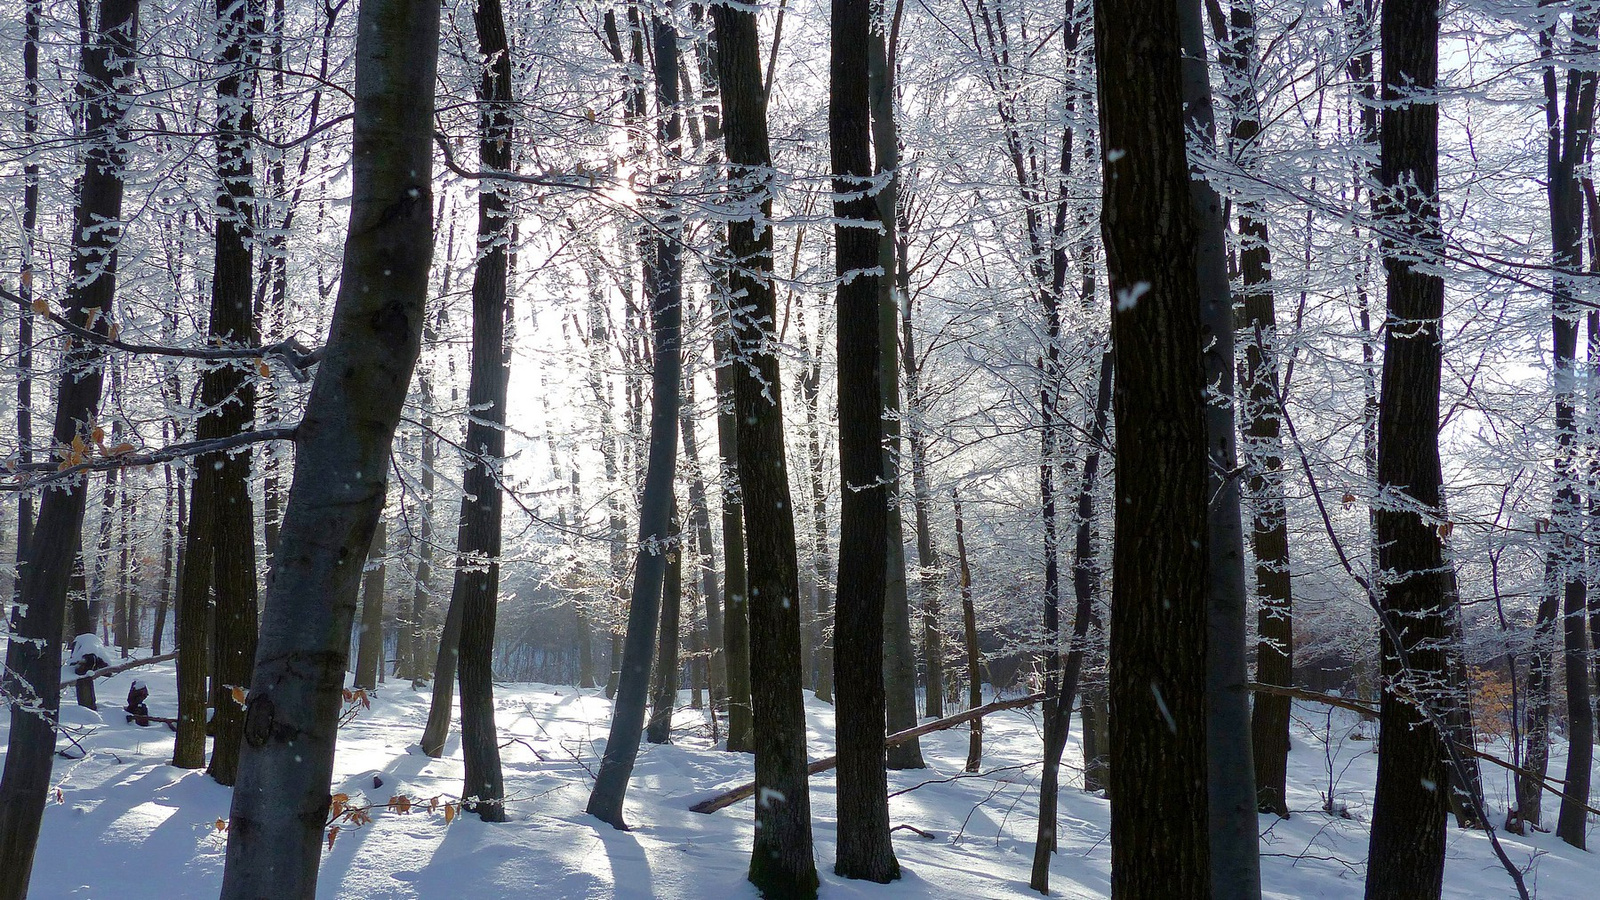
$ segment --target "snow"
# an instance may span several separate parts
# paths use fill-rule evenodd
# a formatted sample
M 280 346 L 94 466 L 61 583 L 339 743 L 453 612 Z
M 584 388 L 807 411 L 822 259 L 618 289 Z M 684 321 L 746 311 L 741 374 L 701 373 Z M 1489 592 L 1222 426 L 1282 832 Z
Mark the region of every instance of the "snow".
M 397 682 L 379 688 L 372 705 L 342 730 L 333 786 L 354 804 L 374 803 L 370 825 L 344 825 L 322 860 L 319 896 L 326 898 L 550 897 L 754 898 L 744 876 L 751 842 L 752 800 L 711 815 L 690 813 L 687 806 L 751 778 L 751 757 L 715 751 L 702 712 L 679 710 L 671 746 L 643 745 L 625 808 L 631 832 L 618 832 L 582 813 L 607 731 L 610 704 L 596 691 L 537 684 L 496 685 L 510 822 L 488 826 L 469 813 L 448 824 L 426 801 L 457 797 L 463 776 L 458 734 L 451 737 L 442 760 L 430 760 L 416 748 L 428 695 Z M 216 897 L 221 877 L 229 792 L 202 773 L 170 768 L 171 731 L 126 724 L 118 703 L 106 702 L 100 714 L 74 707 L 67 698 L 62 717 L 89 753 L 83 760 L 57 759 L 54 780 L 61 795 L 47 807 L 33 881 L 33 897 L 174 900 Z M 824 898 L 1038 897 L 1026 887 L 1034 834 L 1040 734 L 1037 715 L 1017 710 L 988 718 L 983 776 L 960 778 L 968 734 L 961 727 L 922 738 L 929 769 L 889 773 L 891 820 L 934 833 L 932 841 L 902 829 L 893 838 L 905 877 L 886 887 L 833 876 L 835 780 L 831 772 L 811 779 L 817 860 Z M 1264 896 L 1280 899 L 1361 897 L 1375 759 L 1371 729 L 1345 713 L 1298 706 L 1290 768 L 1292 819 L 1261 818 Z M 1080 790 L 1081 752 L 1075 721 L 1063 768 L 1059 847 L 1051 872 L 1054 897 L 1099 898 L 1109 895 L 1108 802 Z M 1539 898 L 1587 898 L 1600 881 L 1600 857 L 1571 849 L 1549 834 L 1500 837 Z M 1513 893 L 1483 834 L 1455 829 L 1449 831 L 1445 896 L 1452 898 L 1506 897 Z M 172 664 L 166 662 L 107 679 L 100 696 L 120 699 L 136 677 L 150 686 L 152 714 L 171 715 L 176 701 Z M 807 699 L 810 754 L 832 752 L 832 708 Z M 1509 782 L 1501 769 L 1484 767 L 1495 822 L 1502 821 Z M 383 808 L 398 793 L 419 805 L 406 815 Z M 1565 771 L 1565 747 L 1553 747 L 1552 776 Z M 1335 814 L 1321 812 L 1331 782 Z M 1557 798 L 1548 796 L 1544 812 L 1553 822 Z

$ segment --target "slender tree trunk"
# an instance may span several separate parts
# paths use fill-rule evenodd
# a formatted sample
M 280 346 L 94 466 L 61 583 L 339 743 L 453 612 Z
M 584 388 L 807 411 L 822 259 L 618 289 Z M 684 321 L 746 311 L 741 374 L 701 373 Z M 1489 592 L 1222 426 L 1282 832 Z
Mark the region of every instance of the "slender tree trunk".
M 973 600 L 971 570 L 968 559 L 961 503 L 958 493 L 952 489 L 960 588 L 961 592 L 968 688 L 968 709 L 976 709 L 983 704 L 982 682 L 982 656 L 979 645 L 975 608 Z M 968 772 L 977 772 L 982 764 L 983 728 L 979 717 L 970 725 L 969 748 L 964 770 Z
M 798 381 L 806 420 L 805 431 L 807 445 L 808 483 L 813 544 L 811 577 L 815 593 L 816 640 L 815 647 L 816 675 L 815 698 L 832 703 L 834 694 L 833 611 L 834 575 L 830 552 L 823 438 L 824 425 L 820 397 L 821 369 L 820 353 L 814 351 L 803 318 L 804 307 L 796 303 L 800 350 L 807 361 Z
M 441 631 L 434 669 L 429 713 L 419 745 L 425 755 L 435 758 L 442 756 L 449 734 L 454 698 L 454 690 L 458 667 L 460 639 L 462 624 L 462 606 L 456 601 L 453 589 Z
M 662 744 L 671 742 L 672 717 L 675 710 L 679 684 L 679 656 L 682 586 L 682 554 L 684 548 L 676 504 L 673 500 L 673 511 L 668 539 L 667 562 L 663 586 L 655 667 L 655 679 L 646 739 L 651 743 Z
M 418 371 L 419 403 L 421 410 L 421 457 L 419 526 L 417 533 L 417 563 L 414 580 L 415 584 L 409 621 L 412 663 L 411 677 L 414 688 L 432 675 L 425 651 L 427 629 L 425 625 L 432 593 L 433 529 L 436 452 L 436 439 L 433 433 L 433 391 L 428 369 L 424 366 Z M 432 327 L 424 327 L 424 346 L 432 342 L 429 338 L 437 339 Z
M 1234 311 L 1227 264 L 1227 225 L 1219 195 L 1203 173 L 1203 162 L 1191 150 L 1189 189 L 1197 237 L 1194 256 L 1201 296 L 1201 316 L 1207 390 L 1205 411 L 1209 467 L 1208 474 L 1207 733 L 1208 787 L 1213 895 L 1220 900 L 1245 900 L 1261 896 L 1256 801 L 1251 741 L 1250 698 L 1242 686 L 1249 680 L 1246 655 L 1248 590 L 1246 586 L 1234 409 Z M 1198 137 L 1201 153 L 1215 154 L 1215 121 L 1200 0 L 1186 0 L 1179 7 L 1186 133 Z
M 49 789 L 59 706 L 60 644 L 70 572 L 79 545 L 87 494 L 87 483 L 82 479 L 44 493 L 29 544 L 18 604 L 11 609 L 11 632 L 0 687 L 12 697 L 37 696 L 39 705 L 12 703 L 8 750 L 0 780 L 0 885 L 0 899 L 19 900 L 27 895 L 43 811 Z M 73 231 L 69 291 L 64 307 L 71 323 L 107 334 L 110 322 L 121 233 L 121 218 L 129 98 L 120 91 L 133 83 L 138 0 L 100 0 L 97 37 L 82 49 L 82 83 L 88 95 L 85 163 Z M 55 447 L 87 442 L 99 409 L 103 377 L 101 345 L 70 339 L 57 387 L 57 402 L 52 437 Z
M 719 455 L 722 472 L 722 531 L 724 543 L 724 593 L 725 599 L 724 648 L 728 674 L 728 727 L 727 750 L 731 752 L 754 752 L 754 725 L 751 702 L 751 670 L 744 525 L 744 501 L 739 479 L 739 446 L 734 410 L 734 367 L 732 363 L 718 365 L 715 376 L 719 407 L 718 419 Z M 725 326 L 728 331 L 728 345 L 718 351 L 718 360 L 726 358 L 732 339 L 731 319 Z
M 894 199 L 873 199 L 871 143 L 874 110 L 869 105 L 869 65 L 860 48 L 871 42 L 871 55 L 883 53 L 884 35 L 873 36 L 871 0 L 832 0 L 829 129 L 834 185 L 839 440 L 841 513 L 834 665 L 838 758 L 838 854 L 836 874 L 883 883 L 898 879 L 900 872 L 890 837 L 885 764 L 886 690 L 905 686 L 886 671 L 896 662 L 910 662 L 885 640 L 891 637 L 892 599 L 886 592 L 891 493 L 886 472 L 883 365 L 894 359 L 882 345 L 886 335 L 878 316 L 883 304 L 881 285 L 893 280 L 874 271 L 885 259 L 881 247 L 891 239 L 871 227 L 880 220 L 892 235 L 893 219 L 884 217 Z
M 1246 484 L 1252 507 L 1251 539 L 1259 606 L 1256 682 L 1284 686 L 1292 685 L 1293 665 L 1292 590 L 1289 565 L 1286 503 L 1284 490 L 1276 322 L 1268 229 L 1258 201 L 1251 197 L 1239 200 L 1240 267 L 1245 327 L 1244 382 L 1241 386 Z M 1254 6 L 1247 2 L 1233 2 L 1230 17 L 1231 42 L 1220 54 L 1230 87 L 1234 121 L 1231 136 L 1232 149 L 1249 172 L 1258 169 L 1260 122 L 1256 83 L 1259 77 Z M 1288 697 L 1257 693 L 1250 723 L 1258 810 L 1287 818 L 1287 764 L 1291 703 Z
M 916 355 L 912 319 L 912 306 L 909 291 L 899 290 L 901 308 L 902 362 L 906 377 L 906 397 L 909 416 L 905 416 L 910 454 L 921 601 L 922 640 L 926 693 L 924 700 L 924 716 L 937 719 L 945 717 L 944 698 L 945 692 L 943 634 L 939 619 L 940 560 L 933 543 L 931 518 L 933 501 L 928 477 L 927 438 L 922 392 L 920 363 Z
M 1576 348 L 1580 313 L 1575 303 L 1582 263 L 1583 201 L 1577 169 L 1586 159 L 1595 114 L 1596 74 L 1578 67 L 1568 69 L 1564 99 L 1559 96 L 1554 55 L 1558 20 L 1552 20 L 1540 34 L 1547 131 L 1547 187 L 1554 267 L 1552 324 L 1556 390 L 1555 414 L 1558 450 L 1551 545 L 1562 596 L 1564 662 L 1567 685 L 1569 755 L 1556 834 L 1580 850 L 1586 846 L 1585 823 L 1593 754 L 1593 710 L 1589 681 L 1586 550 L 1582 538 L 1584 514 L 1576 422 L 1578 379 Z M 1571 54 L 1584 60 L 1595 48 L 1596 24 L 1594 13 L 1579 11 L 1571 23 Z
M 1115 362 L 1116 469 L 1110 700 L 1112 891 L 1119 898 L 1209 898 L 1211 894 L 1206 762 L 1207 465 L 1199 287 L 1194 266 L 1172 266 L 1172 259 L 1192 259 L 1195 249 L 1183 115 L 1179 11 L 1170 1 L 1096 3 L 1095 31 L 1105 190 L 1101 220 L 1113 304 L 1112 343 Z
M 712 8 L 731 190 L 744 201 L 735 206 L 741 217 L 728 222 L 729 296 L 741 298 L 742 312 L 731 321 L 732 390 L 741 504 L 754 513 L 745 518 L 749 583 L 749 660 L 751 703 L 754 720 L 755 778 L 758 796 L 749 878 L 766 896 L 815 897 L 818 884 L 813 855 L 801 677 L 798 566 L 784 439 L 779 365 L 774 348 L 777 317 L 772 281 L 771 159 L 756 19 L 750 8 L 718 5 Z
M 672 513 L 682 375 L 681 340 L 682 298 L 682 269 L 676 237 L 679 222 L 675 210 L 667 208 L 661 222 L 663 235 L 656 240 L 646 266 L 646 289 L 651 303 L 653 372 L 649 453 L 644 488 L 640 501 L 639 546 L 615 706 L 604 756 L 586 811 L 618 829 L 626 829 L 622 807 L 645 722 L 650 670 L 673 532 Z M 654 17 L 656 99 L 662 119 L 659 137 L 664 146 L 675 145 L 680 135 L 677 35 L 670 21 Z
M 174 480 L 170 466 L 163 466 L 165 482 L 165 502 L 161 524 L 161 574 L 157 583 L 157 602 L 152 629 L 151 656 L 161 656 L 174 572 L 175 533 L 182 528 L 175 529 L 173 521 L 174 505 Z
M 873 195 L 885 237 L 878 243 L 876 261 L 884 275 L 877 280 L 881 362 L 877 369 L 881 385 L 884 411 L 883 477 L 890 486 L 885 498 L 888 505 L 884 623 L 884 675 L 887 710 L 887 730 L 890 734 L 917 726 L 915 651 L 912 642 L 900 502 L 900 397 L 898 343 L 899 304 L 895 289 L 899 151 L 894 109 L 895 52 L 889 22 L 883 20 L 882 0 L 870 4 L 879 14 L 866 35 L 870 129 L 874 174 L 888 179 Z M 888 748 L 888 767 L 895 769 L 925 768 L 919 741 L 915 739 Z M 850 52 L 860 53 L 859 43 Z
M 35 264 L 40 178 L 39 165 L 32 151 L 37 140 L 39 120 L 39 60 L 40 22 L 43 0 L 25 0 L 23 44 L 24 91 L 23 130 L 29 159 L 24 165 L 24 187 L 22 223 L 23 254 L 18 283 L 18 294 L 31 308 L 34 301 Z M 33 324 L 31 315 L 25 311 L 19 317 L 15 419 L 19 464 L 32 463 L 32 382 Z M 34 505 L 32 492 L 23 492 L 19 498 L 15 561 L 20 568 L 29 557 Z M 5 599 L 10 600 L 21 586 L 21 572 Z
M 1417 508 L 1435 517 L 1440 509 L 1439 400 L 1443 280 L 1413 267 L 1412 259 L 1432 259 L 1441 248 L 1437 182 L 1438 110 L 1433 92 L 1438 79 L 1438 0 L 1385 0 L 1382 11 L 1382 97 L 1379 218 L 1387 226 L 1382 255 L 1387 274 L 1388 316 L 1401 326 L 1386 328 L 1378 432 L 1378 491 L 1406 495 L 1416 507 L 1378 509 L 1375 518 L 1380 571 L 1386 573 L 1379 601 L 1388 626 L 1383 631 L 1379 754 L 1365 897 L 1423 900 L 1440 896 L 1444 858 L 1447 775 L 1441 736 L 1419 705 L 1439 703 L 1437 686 L 1445 677 L 1445 588 L 1438 530 Z
M 432 250 L 431 204 L 432 134 L 414 123 L 432 121 L 440 6 L 426 0 L 363 0 L 358 13 L 353 124 L 352 198 L 343 272 L 325 352 L 297 432 L 294 472 L 267 599 L 245 720 L 244 744 L 231 812 L 222 898 L 312 898 L 323 845 L 341 692 L 361 573 L 383 506 L 392 440 L 419 351 Z
M 701 591 L 705 599 L 709 662 L 709 686 L 712 708 L 719 711 L 727 709 L 727 663 L 723 648 L 725 641 L 721 592 L 717 577 L 714 556 L 714 543 L 707 492 L 701 466 L 698 439 L 693 422 L 693 377 L 685 377 L 684 382 L 684 402 L 681 414 L 680 426 L 685 462 L 689 475 L 688 489 L 691 514 L 696 537 L 696 565 L 700 579 Z
M 360 614 L 357 630 L 357 653 L 353 683 L 356 688 L 370 691 L 376 688 L 383 663 L 383 636 L 382 621 L 386 577 L 387 527 L 381 515 L 364 568 Z
M 1532 639 L 1533 646 L 1528 665 L 1523 736 L 1523 768 L 1527 774 L 1518 773 L 1516 780 L 1516 806 L 1513 831 L 1524 831 L 1523 825 L 1538 829 L 1542 827 L 1542 801 L 1545 777 L 1548 770 L 1550 742 L 1549 724 L 1554 674 L 1552 647 L 1557 617 L 1562 606 L 1556 581 L 1554 556 L 1547 557 L 1545 581 L 1537 609 Z

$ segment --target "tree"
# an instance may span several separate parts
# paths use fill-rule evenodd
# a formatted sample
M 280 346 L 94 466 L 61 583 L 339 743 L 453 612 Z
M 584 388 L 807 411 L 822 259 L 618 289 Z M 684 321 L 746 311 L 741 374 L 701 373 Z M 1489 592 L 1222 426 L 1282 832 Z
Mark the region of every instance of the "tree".
M 0 866 L 7 874 L 0 882 L 0 899 L 17 900 L 26 897 L 50 778 L 56 740 L 62 631 L 69 578 L 80 541 L 88 488 L 86 476 L 44 494 L 28 544 L 29 554 L 22 568 L 20 601 L 11 611 L 11 632 L 0 689 L 12 699 L 10 737 L 0 784 Z M 116 282 L 129 115 L 138 31 L 138 0 L 100 0 L 94 42 L 83 47 L 81 84 L 87 100 L 84 164 L 72 234 L 71 285 L 64 305 L 69 323 L 102 336 L 109 333 Z M 101 401 L 103 345 L 77 337 L 69 339 L 56 390 L 57 402 L 51 437 L 57 447 L 80 447 L 87 458 Z
M 1375 538 L 1383 584 L 1379 590 L 1384 688 L 1381 699 L 1379 753 L 1366 886 L 1367 899 L 1439 897 L 1443 873 L 1447 776 L 1440 734 L 1424 706 L 1438 702 L 1436 685 L 1445 680 L 1445 588 L 1440 533 L 1439 395 L 1444 284 L 1442 278 L 1413 261 L 1434 258 L 1442 248 L 1438 190 L 1438 108 L 1434 91 L 1437 83 L 1439 22 L 1437 0 L 1386 0 L 1381 13 L 1382 91 L 1380 187 L 1375 211 L 1382 226 L 1389 326 L 1385 330 L 1377 441 L 1379 492 L 1393 498 L 1377 508 Z
M 625 829 L 623 802 L 645 723 L 652 656 L 674 530 L 672 520 L 681 383 L 682 266 L 676 236 L 678 217 L 669 207 L 646 267 L 646 290 L 650 300 L 653 363 L 649 455 L 640 506 L 639 545 L 614 712 L 601 766 L 586 811 L 618 829 Z M 656 95 L 661 119 L 659 139 L 669 149 L 679 140 L 679 67 L 676 30 L 671 22 L 657 15 L 653 20 Z
M 768 897 L 815 897 L 818 883 L 813 857 L 802 697 L 798 573 L 793 516 L 783 436 L 781 386 L 775 349 L 776 303 L 772 285 L 771 154 L 767 129 L 767 100 L 762 78 L 756 19 L 751 9 L 718 4 L 712 8 L 730 192 L 737 200 L 728 222 L 729 299 L 742 307 L 731 319 L 731 374 L 741 507 L 756 513 L 744 516 L 748 573 L 749 659 L 761 661 L 749 668 L 754 731 L 755 769 L 758 797 L 749 879 Z M 733 642 L 733 591 L 730 585 L 728 641 Z
M 1208 814 L 1199 799 L 1207 793 L 1205 706 L 1207 472 L 1199 287 L 1193 266 L 1172 266 L 1171 259 L 1193 259 L 1196 238 L 1189 195 L 1177 6 L 1157 0 L 1095 4 L 1095 29 L 1104 183 L 1101 223 L 1113 306 L 1111 332 L 1115 367 L 1116 470 L 1110 692 L 1112 891 L 1121 898 L 1210 897 Z
M 883 883 L 900 877 L 890 837 L 885 765 L 886 657 L 895 658 L 896 646 L 884 648 L 886 618 L 896 614 L 885 608 L 890 494 L 884 465 L 884 394 L 879 388 L 885 357 L 879 320 L 882 244 L 893 239 L 872 227 L 883 219 L 885 205 L 874 197 L 868 62 L 859 49 L 872 38 L 872 4 L 867 0 L 832 0 L 830 65 L 829 134 L 834 179 L 834 192 L 840 478 L 840 543 L 833 657 L 838 755 L 838 875 Z M 906 603 L 903 583 L 898 600 Z
M 323 842 L 342 685 L 361 572 L 383 506 L 392 438 L 419 351 L 432 249 L 431 193 L 432 133 L 414 124 L 432 121 L 439 6 L 426 0 L 365 0 L 358 13 L 353 134 L 352 200 L 343 271 L 326 348 L 296 438 L 295 466 L 263 617 L 255 671 L 246 704 L 244 743 L 232 805 L 222 897 L 233 900 L 265 896 L 307 898 L 314 895 Z

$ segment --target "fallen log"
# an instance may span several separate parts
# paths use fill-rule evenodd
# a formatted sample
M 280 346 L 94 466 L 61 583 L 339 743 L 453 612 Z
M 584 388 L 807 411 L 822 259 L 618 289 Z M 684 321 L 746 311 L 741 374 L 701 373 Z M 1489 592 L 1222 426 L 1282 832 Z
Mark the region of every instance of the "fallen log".
M 175 650 L 169 653 L 132 660 L 113 666 L 98 669 L 89 674 L 74 677 L 70 679 L 63 679 L 60 689 L 64 692 L 74 686 L 77 681 L 88 680 L 110 677 L 135 668 L 175 659 L 178 651 Z
M 944 718 L 889 735 L 885 742 L 886 748 L 932 733 L 970 722 L 996 712 L 1028 706 L 1041 701 L 1045 696 L 1043 692 L 1037 692 L 1023 697 L 996 701 Z M 751 797 L 755 794 L 756 786 L 754 782 L 750 782 L 690 806 L 691 811 L 704 814 L 713 813 Z M 831 755 L 808 763 L 808 775 L 813 775 L 836 768 L 838 761 L 837 756 Z

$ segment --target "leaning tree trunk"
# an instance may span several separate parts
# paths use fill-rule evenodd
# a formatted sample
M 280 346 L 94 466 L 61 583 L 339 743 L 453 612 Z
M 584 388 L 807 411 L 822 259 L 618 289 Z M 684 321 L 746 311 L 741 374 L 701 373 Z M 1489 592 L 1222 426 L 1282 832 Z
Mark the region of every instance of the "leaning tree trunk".
M 1227 266 L 1226 222 L 1220 197 L 1203 172 L 1204 159 L 1191 159 L 1189 189 L 1197 239 L 1194 256 L 1201 296 L 1201 316 L 1207 389 L 1206 420 L 1208 468 L 1207 747 L 1212 883 L 1216 897 L 1244 900 L 1260 897 L 1257 803 L 1251 742 L 1250 699 L 1243 686 L 1249 679 L 1246 655 L 1248 590 L 1245 583 L 1243 538 L 1234 413 L 1234 310 Z M 1179 7 L 1186 131 L 1199 141 L 1190 147 L 1215 154 L 1215 121 L 1200 0 L 1186 0 Z
M 673 483 L 675 474 L 681 382 L 682 269 L 677 234 L 679 223 L 675 210 L 667 207 L 644 274 L 651 307 L 653 372 L 648 463 L 639 508 L 639 546 L 613 717 L 602 762 L 586 811 L 618 829 L 626 829 L 622 807 L 645 723 L 651 664 L 672 537 Z M 656 98 L 663 117 L 659 137 L 664 145 L 674 145 L 679 137 L 679 65 L 676 33 L 671 23 L 657 16 L 654 20 Z
M 1387 573 L 1379 598 L 1383 627 L 1379 754 L 1365 897 L 1423 900 L 1440 896 L 1444 858 L 1447 774 L 1441 736 L 1423 705 L 1440 703 L 1437 686 L 1446 680 L 1443 558 L 1437 526 L 1440 498 L 1439 395 L 1444 284 L 1439 276 L 1413 266 L 1416 259 L 1433 259 L 1442 248 L 1437 186 L 1438 108 L 1432 95 L 1438 79 L 1438 0 L 1385 0 L 1382 12 L 1382 101 L 1378 217 L 1385 226 L 1383 260 L 1387 275 L 1388 316 L 1403 327 L 1386 327 L 1378 428 L 1378 491 L 1410 497 L 1406 507 L 1379 509 L 1375 516 L 1380 571 Z
M 952 497 L 963 619 L 968 686 L 968 709 L 975 709 L 982 705 L 982 657 L 979 644 L 972 590 L 972 577 L 967 552 L 961 502 L 958 493 L 952 488 Z M 972 773 L 978 772 L 982 761 L 983 730 L 981 717 L 970 724 L 969 746 L 964 771 Z
M 838 875 L 884 883 L 897 879 L 900 871 L 890 838 L 885 763 L 886 662 L 893 660 L 899 647 L 886 647 L 886 589 L 890 491 L 885 477 L 884 396 L 880 391 L 883 331 L 879 323 L 880 284 L 893 280 L 875 271 L 883 259 L 881 245 L 891 240 L 871 226 L 883 220 L 886 202 L 872 198 L 871 124 L 867 59 L 859 50 L 866 42 L 883 43 L 882 35 L 872 36 L 871 0 L 832 0 L 829 126 L 834 192 L 840 478 L 840 543 L 833 660 L 838 754 Z
M 1115 370 L 1116 468 L 1110 695 L 1112 893 L 1121 898 L 1209 898 L 1211 894 L 1206 755 L 1207 453 L 1199 288 L 1194 265 L 1172 266 L 1171 261 L 1193 259 L 1195 245 L 1183 113 L 1178 8 L 1165 0 L 1096 3 L 1095 30 L 1104 191 L 1101 221 L 1113 307 L 1111 326 Z
M 352 201 L 341 282 L 324 356 L 297 432 L 294 473 L 268 593 L 245 721 L 244 745 L 232 804 L 222 898 L 313 898 L 323 841 L 350 628 L 362 569 L 383 505 L 393 437 L 419 351 L 432 250 L 431 203 L 432 133 L 414 124 L 432 121 L 440 5 L 426 0 L 365 0 L 359 9 L 353 125 Z
M 743 201 L 734 206 L 739 217 L 728 222 L 729 296 L 742 298 L 742 310 L 732 319 L 732 383 L 742 507 L 756 512 L 745 519 L 749 584 L 749 647 L 756 781 L 763 802 L 757 804 L 749 878 L 766 895 L 792 897 L 814 897 L 819 883 L 814 865 L 802 695 L 797 552 L 784 441 L 779 364 L 774 350 L 777 315 L 772 280 L 771 159 L 756 19 L 751 8 L 719 5 L 712 8 L 731 191 Z
M 68 583 L 80 540 L 87 495 L 87 478 L 44 492 L 22 573 L 19 603 L 12 608 L 9 640 L 0 688 L 11 697 L 38 696 L 38 705 L 12 703 L 8 749 L 0 782 L 0 886 L 0 899 L 17 900 L 26 897 L 50 779 L 56 740 L 62 633 Z M 126 126 L 131 99 L 121 91 L 133 84 L 138 0 L 99 0 L 99 33 L 82 54 L 82 83 L 87 94 L 85 170 L 81 183 L 73 232 L 67 317 L 76 326 L 108 334 L 115 288 L 127 143 Z M 57 385 L 57 404 L 51 439 L 57 447 L 89 444 L 99 408 L 103 377 L 101 344 L 70 339 Z

